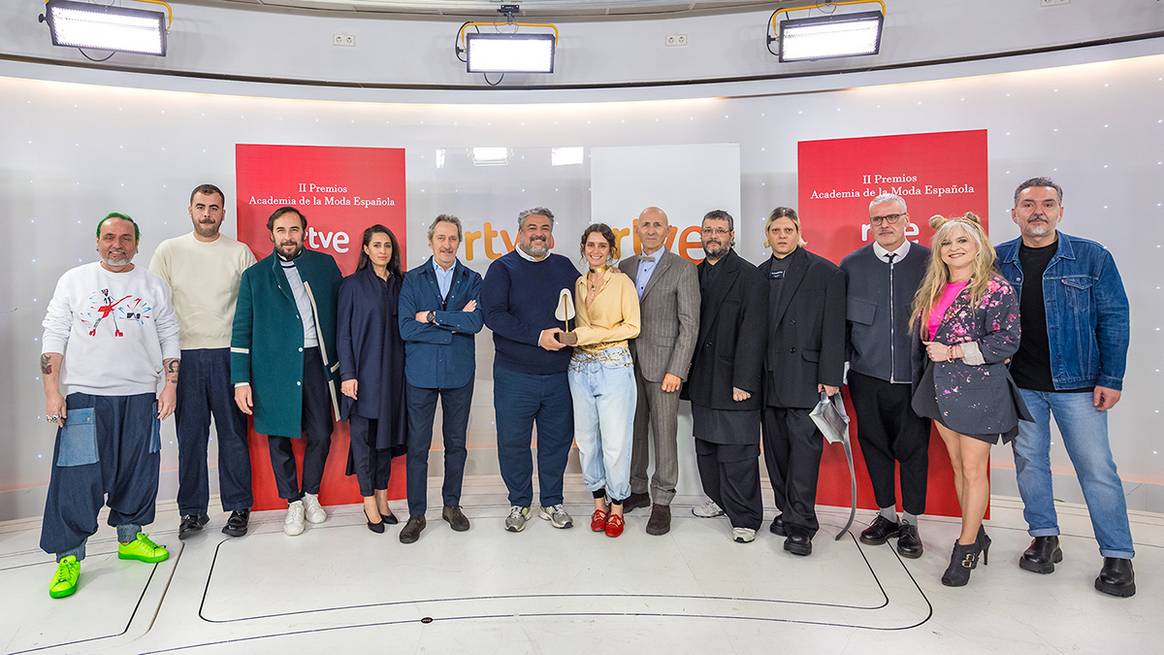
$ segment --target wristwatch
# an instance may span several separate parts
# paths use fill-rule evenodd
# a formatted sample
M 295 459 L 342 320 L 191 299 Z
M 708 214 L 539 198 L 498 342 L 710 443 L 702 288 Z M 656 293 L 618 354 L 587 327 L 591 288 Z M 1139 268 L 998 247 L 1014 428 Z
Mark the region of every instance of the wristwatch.
M 430 310 L 427 314 L 426 319 L 426 324 L 435 324 L 436 320 L 435 312 Z

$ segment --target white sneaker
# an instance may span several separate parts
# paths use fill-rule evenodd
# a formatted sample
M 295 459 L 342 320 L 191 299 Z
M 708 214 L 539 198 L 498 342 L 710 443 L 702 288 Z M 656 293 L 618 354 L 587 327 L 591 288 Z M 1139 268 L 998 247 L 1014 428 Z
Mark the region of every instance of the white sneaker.
M 539 514 L 540 518 L 544 520 L 549 521 L 554 528 L 563 529 L 567 529 L 573 527 L 573 520 L 562 504 L 559 504 L 548 507 L 541 507 Z
M 756 530 L 748 528 L 738 527 L 732 528 L 732 538 L 735 543 L 749 543 L 755 540 Z
M 290 502 L 288 509 L 283 528 L 285 534 L 289 536 L 297 536 L 303 533 L 305 528 L 305 511 L 303 501 Z
M 725 515 L 725 512 L 718 504 L 708 498 L 703 504 L 692 508 L 692 514 L 697 517 L 702 518 L 713 518 Z
M 314 494 L 305 494 L 302 501 L 302 504 L 305 510 L 307 521 L 313 524 L 319 524 L 327 521 L 327 515 L 325 511 L 321 506 L 318 500 L 318 496 Z

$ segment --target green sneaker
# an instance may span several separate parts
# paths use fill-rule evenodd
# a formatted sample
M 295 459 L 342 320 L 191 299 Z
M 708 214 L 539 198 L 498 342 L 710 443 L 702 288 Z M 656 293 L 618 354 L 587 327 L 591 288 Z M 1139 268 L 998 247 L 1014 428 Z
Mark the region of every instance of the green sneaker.
M 135 560 L 148 563 L 158 563 L 167 560 L 170 554 L 166 548 L 155 543 L 144 532 L 138 532 L 134 541 L 127 543 L 119 543 L 118 550 L 118 558 L 125 560 Z
M 57 568 L 49 589 L 50 597 L 57 599 L 67 597 L 75 593 L 79 579 L 80 563 L 75 556 L 67 556 L 58 562 Z

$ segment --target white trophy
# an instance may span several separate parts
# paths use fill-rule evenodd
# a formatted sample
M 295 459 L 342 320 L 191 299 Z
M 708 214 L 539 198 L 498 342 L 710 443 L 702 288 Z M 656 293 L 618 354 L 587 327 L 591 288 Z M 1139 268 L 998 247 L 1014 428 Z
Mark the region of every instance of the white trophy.
M 575 318 L 576 313 L 571 290 L 564 287 L 561 291 L 555 313 L 556 319 L 565 322 L 565 332 L 570 332 L 569 321 Z

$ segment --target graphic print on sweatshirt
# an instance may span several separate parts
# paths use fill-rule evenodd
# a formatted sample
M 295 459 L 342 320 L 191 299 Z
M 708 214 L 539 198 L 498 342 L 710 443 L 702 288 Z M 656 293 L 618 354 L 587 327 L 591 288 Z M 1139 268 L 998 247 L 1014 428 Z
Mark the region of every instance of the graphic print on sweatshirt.
M 86 327 L 89 336 L 96 336 L 103 323 L 108 326 L 103 329 L 110 330 L 113 337 L 125 337 L 122 327 L 128 327 L 135 324 L 141 326 L 147 320 L 151 319 L 153 308 L 151 303 L 143 298 L 132 294 L 116 297 L 107 288 L 89 294 L 83 310 L 78 317 L 82 325 Z

